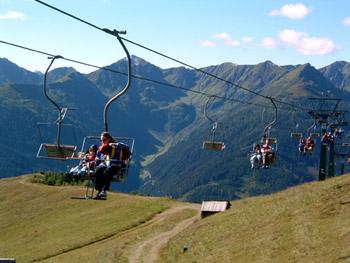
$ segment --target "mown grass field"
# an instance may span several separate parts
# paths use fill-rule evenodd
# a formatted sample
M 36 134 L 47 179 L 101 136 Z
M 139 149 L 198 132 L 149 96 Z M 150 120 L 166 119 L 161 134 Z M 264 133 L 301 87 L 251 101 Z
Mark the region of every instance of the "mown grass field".
M 226 212 L 209 217 L 194 224 L 171 240 L 161 251 L 161 256 L 158 262 L 243 262 L 337 262 L 350 262 L 350 174 L 321 182 L 316 182 L 294 187 L 280 193 L 232 202 L 232 207 Z M 186 243 L 188 251 L 183 253 L 183 247 Z
M 123 232 L 136 227 L 149 220 L 159 213 L 172 206 L 175 202 L 161 198 L 144 197 L 113 193 L 109 194 L 107 201 L 84 200 L 72 199 L 71 197 L 83 196 L 85 189 L 81 187 L 74 187 L 70 186 L 58 187 L 30 183 L 31 176 L 26 176 L 0 180 L 0 257 L 7 257 L 14 258 L 19 262 L 30 262 L 48 259 L 61 254 L 66 254 L 95 243 L 100 243 Z M 76 262 L 82 262 L 81 254 L 78 253 Z M 113 250 L 113 255 L 121 252 Z M 68 258 L 65 262 L 75 262 Z M 94 253 L 95 259 L 98 257 Z

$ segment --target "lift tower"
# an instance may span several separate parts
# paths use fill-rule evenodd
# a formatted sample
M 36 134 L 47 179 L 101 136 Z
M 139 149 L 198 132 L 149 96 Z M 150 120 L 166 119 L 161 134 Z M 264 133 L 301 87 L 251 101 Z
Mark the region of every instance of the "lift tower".
M 342 99 L 330 98 L 309 98 L 310 101 L 318 104 L 318 109 L 309 111 L 308 114 L 317 121 L 321 126 L 322 131 L 321 140 L 320 160 L 319 173 L 319 181 L 326 180 L 326 174 L 327 166 L 326 168 L 327 156 L 327 145 L 322 142 L 322 136 L 327 133 L 327 128 L 330 124 L 330 121 L 338 118 L 341 114 L 337 109 L 341 100 Z M 331 140 L 330 145 L 330 154 L 328 172 L 328 176 L 330 177 L 334 176 L 334 141 Z

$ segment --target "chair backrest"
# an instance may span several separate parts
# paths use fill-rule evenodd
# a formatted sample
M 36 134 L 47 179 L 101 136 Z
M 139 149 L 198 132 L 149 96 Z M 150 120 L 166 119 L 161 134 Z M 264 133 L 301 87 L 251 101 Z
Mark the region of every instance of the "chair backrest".
M 76 154 L 76 149 L 77 147 L 73 145 L 66 145 L 48 144 L 42 143 L 44 144 L 41 144 L 37 153 L 37 158 L 47 159 L 66 160 L 74 158 Z
M 291 135 L 292 138 L 297 139 L 301 139 L 302 137 L 302 133 L 296 132 L 292 132 Z
M 265 144 L 267 141 L 269 145 L 276 145 L 277 143 L 277 138 L 266 138 L 262 139 L 261 143 Z
M 320 134 L 316 132 L 312 133 L 311 132 L 311 137 L 314 138 L 319 138 L 320 136 Z
M 203 144 L 203 149 L 215 151 L 223 151 L 225 149 L 225 145 L 224 142 L 216 141 L 204 141 Z

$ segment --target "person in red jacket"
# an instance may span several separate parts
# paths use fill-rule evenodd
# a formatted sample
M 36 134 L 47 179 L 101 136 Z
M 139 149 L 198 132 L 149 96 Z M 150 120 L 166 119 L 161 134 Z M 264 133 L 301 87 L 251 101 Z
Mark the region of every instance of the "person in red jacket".
M 101 199 L 105 200 L 107 197 L 107 192 L 110 188 L 111 181 L 116 174 L 117 176 L 117 180 L 119 179 L 120 169 L 125 167 L 128 160 L 131 154 L 127 145 L 120 143 L 116 142 L 108 132 L 104 132 L 101 136 L 101 140 L 102 144 L 99 148 L 99 152 L 104 155 L 104 161 L 103 165 L 100 165 L 96 168 L 95 177 L 96 175 L 95 188 L 98 192 L 95 199 Z
M 263 168 L 269 168 L 269 165 L 273 162 L 274 156 L 274 151 L 273 147 L 270 146 L 269 143 L 268 139 L 266 139 L 265 143 L 262 147 L 262 158 Z
M 313 152 L 315 144 L 315 143 L 311 136 L 308 136 L 306 139 L 305 148 L 304 152 Z

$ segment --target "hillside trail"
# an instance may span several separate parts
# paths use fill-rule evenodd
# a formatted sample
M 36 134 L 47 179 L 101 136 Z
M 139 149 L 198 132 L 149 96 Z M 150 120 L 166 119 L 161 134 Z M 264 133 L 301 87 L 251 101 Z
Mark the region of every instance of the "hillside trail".
M 179 222 L 172 230 L 165 232 L 159 234 L 148 239 L 142 241 L 136 244 L 132 250 L 133 252 L 129 257 L 129 263 L 141 263 L 139 262 L 147 263 L 156 262 L 160 249 L 173 237 L 181 232 L 192 224 L 201 218 L 199 213 L 192 217 Z M 200 211 L 200 205 L 194 204 L 190 204 L 186 205 L 182 205 L 173 207 L 158 215 L 152 220 L 151 224 L 159 224 L 168 217 L 176 213 L 186 209 L 192 209 Z M 142 258 L 144 254 L 146 257 Z M 147 252 L 144 251 L 147 249 Z

